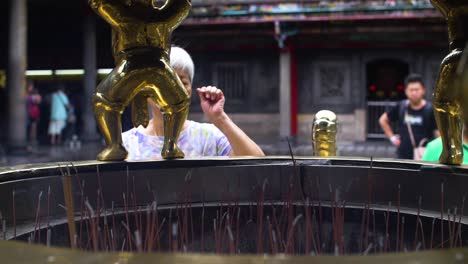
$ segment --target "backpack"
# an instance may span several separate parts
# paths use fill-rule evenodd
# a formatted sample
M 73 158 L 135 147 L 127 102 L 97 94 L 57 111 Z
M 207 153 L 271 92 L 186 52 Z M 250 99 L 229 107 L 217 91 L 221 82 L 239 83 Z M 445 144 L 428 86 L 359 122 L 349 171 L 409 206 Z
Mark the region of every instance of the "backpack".
M 409 100 L 403 100 L 399 102 L 399 120 L 402 120 L 404 124 L 405 112 L 409 104 Z M 423 123 L 425 126 L 430 119 L 430 112 L 424 109 L 427 107 L 431 107 L 431 103 L 427 101 L 426 100 L 426 104 L 423 108 L 424 112 L 423 117 Z
M 30 119 L 38 119 L 40 116 L 40 110 L 38 105 L 34 103 L 30 103 L 28 107 L 28 114 Z
M 400 118 L 402 118 L 402 121 L 406 124 L 412 145 L 413 149 L 413 159 L 416 160 L 422 160 L 424 153 L 426 149 L 425 144 L 428 142 L 428 138 L 423 138 L 420 142 L 416 142 L 414 138 L 414 135 L 410 124 L 405 122 L 405 116 L 407 112 L 407 109 L 409 105 L 409 101 L 407 100 L 403 100 L 405 101 L 400 102 L 399 109 Z M 423 124 L 426 125 L 429 120 L 429 115 L 430 113 L 425 108 L 431 105 L 428 101 L 425 106 L 423 108 Z

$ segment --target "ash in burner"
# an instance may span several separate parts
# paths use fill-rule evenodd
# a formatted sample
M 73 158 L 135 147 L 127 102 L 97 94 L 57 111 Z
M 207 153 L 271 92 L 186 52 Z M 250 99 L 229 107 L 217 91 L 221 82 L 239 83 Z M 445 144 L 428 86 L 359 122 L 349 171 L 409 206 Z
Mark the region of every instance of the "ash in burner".
M 107 208 L 101 186 L 97 191 L 96 202 L 92 206 L 80 183 L 81 197 L 74 224 L 77 233 L 70 239 L 68 224 L 50 226 L 49 217 L 44 221 L 41 217 L 41 209 L 42 192 L 38 197 L 36 212 L 36 220 L 32 231 L 15 238 L 20 240 L 49 245 L 65 247 L 71 244 L 80 249 L 92 251 L 184 252 L 228 254 L 264 254 L 329 255 L 364 254 L 413 251 L 444 248 L 461 247 L 467 244 L 462 235 L 466 232 L 466 227 L 462 222 L 464 199 L 459 210 L 453 207 L 446 214 L 441 206 L 441 218 L 420 216 L 422 197 L 419 198 L 419 207 L 415 214 L 402 213 L 399 206 L 400 188 L 398 188 L 396 207 L 389 206 L 380 210 L 372 210 L 370 201 L 362 208 L 352 208 L 346 205 L 346 201 L 338 199 L 337 191 L 330 188 L 330 203 L 307 198 L 302 202 L 293 201 L 292 196 L 295 189 L 291 183 L 284 201 L 265 201 L 265 195 L 268 191 L 268 184 L 266 180 L 252 192 L 252 202 L 244 202 L 234 199 L 225 199 L 217 204 L 191 203 L 190 177 L 188 177 L 182 191 L 178 196 L 180 202 L 170 206 L 158 207 L 154 192 L 154 199 L 143 206 L 137 200 L 135 191 L 123 193 L 118 209 L 114 202 Z M 444 191 L 442 186 L 441 191 L 441 203 L 443 204 Z M 237 197 L 228 192 L 225 197 Z

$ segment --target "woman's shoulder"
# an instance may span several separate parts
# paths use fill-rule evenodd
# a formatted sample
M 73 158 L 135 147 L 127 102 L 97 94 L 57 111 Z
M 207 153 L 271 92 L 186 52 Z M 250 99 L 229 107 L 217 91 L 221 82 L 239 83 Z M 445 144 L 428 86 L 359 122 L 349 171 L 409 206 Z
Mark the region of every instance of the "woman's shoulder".
M 190 121 L 189 127 L 188 127 L 191 134 L 196 133 L 201 135 L 199 136 L 214 136 L 222 132 L 214 125 L 209 123 L 202 123 L 194 121 Z
M 133 137 L 137 138 L 141 141 L 149 140 L 150 141 L 163 141 L 164 139 L 164 137 L 162 136 L 158 136 L 148 135 L 148 133 L 144 127 L 140 125 L 139 127 L 130 129 L 125 132 L 122 133 L 122 137 Z
M 140 141 L 138 142 L 149 141 L 163 141 L 165 137 L 161 136 L 153 136 L 149 135 L 145 132 L 145 128 L 142 126 L 138 126 L 140 127 L 130 129 L 125 132 L 122 133 L 122 136 L 123 140 L 128 139 L 133 139 L 131 138 L 137 139 Z
M 132 128 L 122 133 L 122 135 L 128 135 L 135 134 L 137 132 L 137 128 Z
M 122 133 L 122 140 L 125 142 L 123 143 L 136 139 L 138 139 L 138 137 L 141 133 L 138 132 L 138 128 L 133 128 L 131 129 L 126 131 Z

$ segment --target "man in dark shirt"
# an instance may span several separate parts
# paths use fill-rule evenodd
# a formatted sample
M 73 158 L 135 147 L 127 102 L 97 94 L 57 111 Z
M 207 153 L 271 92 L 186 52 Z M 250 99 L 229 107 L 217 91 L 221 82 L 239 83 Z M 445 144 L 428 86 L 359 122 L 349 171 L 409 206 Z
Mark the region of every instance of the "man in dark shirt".
M 420 75 L 416 74 L 410 74 L 405 81 L 405 92 L 407 99 L 401 101 L 395 106 L 381 116 L 379 122 L 383 130 L 393 145 L 397 147 L 398 158 L 403 159 L 413 159 L 413 145 L 408 127 L 408 123 L 411 128 L 416 146 L 419 146 L 421 143 L 428 142 L 438 135 L 433 109 L 431 104 L 424 99 L 426 91 Z M 393 122 L 398 122 L 399 135 L 394 134 L 391 124 Z

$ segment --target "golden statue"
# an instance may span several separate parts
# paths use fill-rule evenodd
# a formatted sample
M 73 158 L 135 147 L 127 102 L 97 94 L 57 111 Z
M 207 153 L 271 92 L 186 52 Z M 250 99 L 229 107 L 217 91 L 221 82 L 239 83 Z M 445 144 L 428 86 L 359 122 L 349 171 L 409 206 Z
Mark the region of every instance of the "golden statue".
M 440 163 L 451 165 L 461 165 L 463 160 L 462 137 L 464 119 L 468 118 L 463 112 L 468 111 L 468 104 L 463 103 L 464 99 L 468 98 L 466 88 L 458 81 L 457 74 L 457 69 L 461 59 L 463 50 L 468 39 L 468 1 L 464 0 L 431 0 L 434 6 L 440 10 L 446 19 L 448 25 L 448 29 L 450 46 L 450 52 L 442 62 L 435 89 L 433 102 L 436 120 L 441 136 L 443 144 L 443 150 L 439 160 Z
M 122 143 L 121 115 L 125 107 L 132 102 L 132 120 L 135 127 L 142 125 L 146 127 L 149 121 L 149 112 L 146 99 L 151 98 L 160 107 L 164 117 L 164 144 L 161 155 L 164 159 L 183 158 L 184 154 L 177 146 L 178 138 L 188 114 L 188 109 L 190 100 L 187 92 L 174 70 L 170 67 L 169 58 L 171 35 L 172 31 L 178 26 L 189 13 L 191 6 L 191 0 L 169 0 L 160 8 L 156 7 L 153 0 L 89 0 L 90 7 L 112 26 L 112 38 L 113 54 L 116 66 L 108 76 L 99 84 L 93 97 L 93 108 L 98 125 L 105 138 L 107 147 L 98 155 L 97 159 L 106 161 L 115 160 L 124 160 L 127 156 L 127 152 Z
M 317 112 L 314 118 L 312 128 L 312 139 L 314 151 L 314 155 L 322 157 L 336 156 L 336 144 L 337 122 L 337 116 L 332 112 L 328 110 L 322 110 Z

